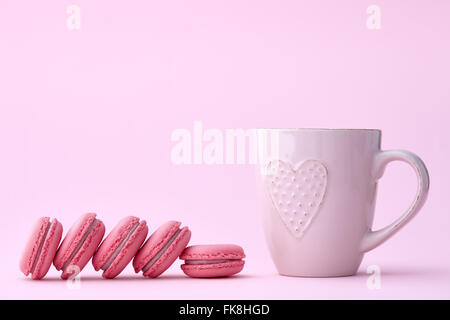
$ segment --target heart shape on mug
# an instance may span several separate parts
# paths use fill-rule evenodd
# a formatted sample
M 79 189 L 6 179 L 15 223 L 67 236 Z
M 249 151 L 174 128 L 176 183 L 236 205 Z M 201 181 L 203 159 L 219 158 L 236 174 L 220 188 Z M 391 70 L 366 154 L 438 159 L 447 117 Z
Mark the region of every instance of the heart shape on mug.
M 325 194 L 327 185 L 327 169 L 319 160 L 307 160 L 301 163 L 295 168 L 289 164 L 279 160 L 269 161 L 267 165 L 266 185 L 273 203 L 278 212 L 281 219 L 294 237 L 301 238 L 319 210 Z

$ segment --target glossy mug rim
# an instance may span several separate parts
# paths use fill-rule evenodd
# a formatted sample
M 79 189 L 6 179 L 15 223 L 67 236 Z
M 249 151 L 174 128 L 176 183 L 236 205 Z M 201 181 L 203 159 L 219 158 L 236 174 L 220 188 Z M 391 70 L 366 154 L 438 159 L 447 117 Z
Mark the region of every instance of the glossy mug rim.
M 381 129 L 365 128 L 257 128 L 257 130 L 263 130 L 284 131 L 348 131 L 353 132 L 357 131 L 364 132 L 377 132 L 381 133 L 382 131 Z

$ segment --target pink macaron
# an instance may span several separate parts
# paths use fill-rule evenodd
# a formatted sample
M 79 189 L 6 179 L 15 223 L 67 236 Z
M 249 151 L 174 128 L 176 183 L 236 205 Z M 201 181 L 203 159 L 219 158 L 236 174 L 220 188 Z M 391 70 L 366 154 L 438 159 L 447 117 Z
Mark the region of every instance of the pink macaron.
M 246 258 L 241 246 L 230 244 L 220 244 L 218 245 L 196 245 L 188 247 L 181 254 L 180 259 L 185 260 L 185 264 L 181 265 L 183 272 L 190 277 L 200 278 L 221 277 L 230 276 L 240 272 L 243 269 L 245 261 L 241 259 Z
M 119 222 L 103 241 L 94 255 L 92 262 L 95 270 L 104 270 L 102 275 L 104 278 L 111 279 L 116 277 L 128 264 L 134 257 L 147 236 L 148 231 L 148 227 L 145 220 L 140 221 L 140 219 L 132 216 L 128 216 L 119 221 Z
M 66 279 L 70 276 L 81 271 L 92 257 L 103 237 L 105 232 L 105 227 L 102 221 L 96 218 L 96 213 L 88 213 L 81 216 L 70 229 L 66 235 L 59 248 L 53 261 L 54 265 L 57 270 L 63 270 L 61 278 Z
M 51 265 L 61 239 L 63 230 L 61 223 L 56 218 L 51 221 L 49 217 L 43 217 L 38 219 L 34 225 L 20 261 L 20 269 L 27 277 L 31 272 L 31 278 L 34 280 L 42 279 L 47 273 Z
M 171 266 L 187 245 L 191 237 L 191 233 L 188 227 L 180 228 L 181 223 L 176 221 L 168 221 L 158 228 L 148 239 L 138 252 L 133 261 L 133 266 L 136 273 L 140 272 L 142 270 L 144 276 L 152 278 L 156 278 Z

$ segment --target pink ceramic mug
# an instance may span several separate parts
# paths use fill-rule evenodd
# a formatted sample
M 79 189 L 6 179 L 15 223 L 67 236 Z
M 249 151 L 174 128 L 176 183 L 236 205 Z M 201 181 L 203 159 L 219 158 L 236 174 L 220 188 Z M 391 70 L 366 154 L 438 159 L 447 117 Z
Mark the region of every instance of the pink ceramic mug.
M 425 202 L 429 187 L 429 177 L 424 163 L 415 155 L 406 151 L 398 150 L 380 151 L 381 130 L 361 129 L 258 129 L 258 146 L 263 207 L 263 221 L 267 243 L 273 260 L 280 274 L 290 276 L 319 277 L 346 276 L 355 274 L 365 253 L 381 244 L 394 234 L 416 215 Z M 393 160 L 405 161 L 414 168 L 418 179 L 418 190 L 414 201 L 406 213 L 385 228 L 375 231 L 371 231 L 376 198 L 377 181 L 382 176 L 385 166 Z

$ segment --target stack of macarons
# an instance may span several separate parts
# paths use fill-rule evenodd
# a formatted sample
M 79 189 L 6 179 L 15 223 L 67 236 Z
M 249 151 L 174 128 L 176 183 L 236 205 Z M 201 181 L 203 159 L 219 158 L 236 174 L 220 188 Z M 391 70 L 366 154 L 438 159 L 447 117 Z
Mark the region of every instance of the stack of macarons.
M 181 227 L 181 223 L 177 221 L 169 221 L 163 224 L 146 239 L 148 232 L 148 227 L 146 221 L 133 216 L 124 217 L 110 232 L 104 239 L 105 231 L 105 224 L 93 213 L 88 213 L 81 216 L 68 231 L 61 243 L 63 228 L 59 220 L 46 217 L 40 218 L 33 227 L 20 261 L 20 269 L 27 277 L 30 273 L 33 280 L 41 279 L 47 274 L 52 262 L 57 270 L 62 271 L 61 278 L 66 279 L 79 273 L 92 258 L 92 263 L 96 271 L 102 270 L 102 276 L 107 279 L 112 279 L 119 275 L 128 264 L 133 260 L 133 266 L 136 273 L 142 272 L 143 276 L 150 278 L 156 278 L 169 268 L 178 257 L 186 262 L 180 266 L 184 273 L 190 277 L 201 278 L 221 277 L 230 276 L 240 272 L 243 268 L 245 255 L 243 250 L 240 246 L 227 244 L 215 245 L 196 245 L 187 247 L 191 237 L 191 232 L 187 226 Z

